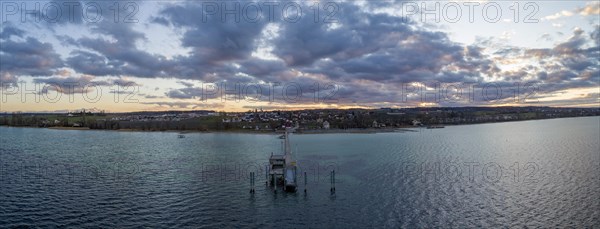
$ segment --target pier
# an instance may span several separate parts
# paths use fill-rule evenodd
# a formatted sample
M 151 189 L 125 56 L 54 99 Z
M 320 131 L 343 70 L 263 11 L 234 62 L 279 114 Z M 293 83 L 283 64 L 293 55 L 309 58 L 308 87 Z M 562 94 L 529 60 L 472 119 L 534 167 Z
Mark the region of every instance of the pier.
M 275 191 L 276 191 L 278 185 L 282 185 L 284 191 L 289 192 L 296 192 L 298 184 L 297 183 L 297 164 L 293 157 L 291 148 L 289 140 L 289 132 L 296 130 L 292 128 L 287 128 L 282 138 L 279 138 L 283 140 L 283 154 L 275 155 L 272 153 L 269 159 L 269 165 L 268 178 L 270 185 L 274 187 Z

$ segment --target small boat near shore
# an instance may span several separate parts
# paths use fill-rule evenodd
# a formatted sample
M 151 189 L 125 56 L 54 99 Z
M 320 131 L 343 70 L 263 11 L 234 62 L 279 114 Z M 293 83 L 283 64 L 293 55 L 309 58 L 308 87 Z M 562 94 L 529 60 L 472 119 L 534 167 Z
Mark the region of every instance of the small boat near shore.
M 428 126 L 425 128 L 429 129 L 433 129 L 446 128 L 443 126 Z

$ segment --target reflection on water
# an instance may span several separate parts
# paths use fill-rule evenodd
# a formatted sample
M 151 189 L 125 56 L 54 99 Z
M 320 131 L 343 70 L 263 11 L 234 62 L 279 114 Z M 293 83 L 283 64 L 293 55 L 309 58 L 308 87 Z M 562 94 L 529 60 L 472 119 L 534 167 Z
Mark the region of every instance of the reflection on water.
M 281 144 L 276 135 L 260 135 L 217 133 L 195 133 L 179 139 L 176 133 L 80 131 L 0 127 L 0 226 L 37 225 L 41 226 L 104 227 L 176 227 L 200 225 L 207 227 L 277 227 L 281 226 L 342 228 L 357 227 L 489 227 L 512 226 L 553 227 L 586 227 L 599 226 L 600 150 L 600 117 L 589 117 L 460 126 L 400 133 L 294 135 L 292 141 L 303 174 L 307 173 L 308 193 L 273 193 L 265 184 L 264 167 L 271 152 L 280 152 Z M 329 195 L 329 171 L 336 169 L 336 195 Z M 249 193 L 249 172 L 257 173 L 257 187 L 254 196 Z M 304 178 L 300 177 L 300 190 L 304 189 Z

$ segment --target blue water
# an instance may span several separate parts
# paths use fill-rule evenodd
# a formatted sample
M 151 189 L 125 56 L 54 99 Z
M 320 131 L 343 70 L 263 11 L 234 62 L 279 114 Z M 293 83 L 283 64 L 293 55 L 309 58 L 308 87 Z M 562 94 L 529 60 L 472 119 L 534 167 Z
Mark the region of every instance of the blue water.
M 178 133 L 56 130 L 49 129 L 0 127 L 0 227 L 27 226 L 56 227 L 197 227 L 220 228 L 259 227 L 361 228 L 436 227 L 600 227 L 600 117 L 587 117 L 458 126 L 412 132 L 365 134 L 336 134 L 292 135 L 291 140 L 302 173 L 307 172 L 307 186 L 301 176 L 299 192 L 294 194 L 273 191 L 265 185 L 264 166 L 271 152 L 279 153 L 282 145 L 276 135 L 261 134 L 201 133 L 186 134 L 186 138 L 177 138 Z M 256 194 L 250 194 L 249 172 L 257 173 Z M 336 193 L 331 196 L 330 171 L 336 169 Z

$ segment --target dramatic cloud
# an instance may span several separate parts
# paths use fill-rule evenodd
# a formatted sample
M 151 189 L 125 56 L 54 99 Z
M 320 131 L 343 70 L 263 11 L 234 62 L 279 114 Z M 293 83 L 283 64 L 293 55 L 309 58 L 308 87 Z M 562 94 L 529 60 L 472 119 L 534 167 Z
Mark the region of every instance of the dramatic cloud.
M 302 89 L 300 95 L 310 101 L 318 94 L 319 99 L 335 93 L 337 103 L 348 105 L 367 106 L 394 105 L 407 96 L 401 92 L 405 85 L 417 82 L 451 84 L 481 84 L 492 83 L 513 91 L 515 83 L 540 85 L 545 95 L 564 90 L 599 86 L 600 26 L 575 28 L 568 38 L 551 31 L 535 37 L 538 41 L 556 43 L 538 48 L 508 45 L 506 40 L 482 37 L 469 44 L 454 42 L 449 33 L 397 15 L 385 9 L 399 5 L 398 1 L 335 2 L 336 14 L 331 20 L 321 17 L 316 21 L 311 12 L 313 2 L 296 2 L 304 10 L 304 15 L 294 20 L 285 17 L 281 7 L 291 2 L 269 2 L 277 9 L 270 12 L 263 2 L 253 3 L 263 8 L 245 8 L 249 2 L 220 2 L 186 1 L 182 2 L 137 2 L 138 7 L 149 3 L 154 9 L 151 15 L 138 14 L 139 23 L 114 22 L 110 17 L 98 22 L 90 23 L 90 15 L 76 14 L 53 23 L 42 22 L 51 38 L 36 37 L 35 33 L 11 23 L 5 24 L 0 33 L 1 81 L 13 85 L 22 76 L 34 77 L 34 82 L 55 85 L 72 81 L 99 85 L 140 86 L 136 80 L 170 79 L 175 84 L 159 85 L 162 89 L 144 97 L 165 100 L 151 105 L 185 108 L 195 107 L 191 100 L 203 98 L 202 83 L 251 84 L 293 84 Z M 552 20 L 581 17 L 592 18 L 599 14 L 600 4 L 592 2 L 577 8 L 565 9 L 546 16 L 542 20 Z M 98 2 L 98 6 L 108 13 L 113 2 Z M 155 46 L 165 41 L 172 45 L 173 52 L 160 52 L 171 47 Z M 296 101 L 281 100 L 270 106 L 286 106 Z M 269 96 L 270 91 L 253 89 L 248 92 Z M 494 100 L 510 103 L 509 96 L 505 94 Z M 87 92 L 84 87 L 76 87 L 67 93 Z M 237 10 L 237 13 L 224 14 L 224 8 Z M 119 12 L 119 18 L 128 17 L 127 12 Z M 65 69 L 69 69 L 73 74 L 60 74 Z M 72 34 L 63 32 L 80 28 Z M 81 6 L 91 3 L 80 1 Z M 151 89 L 158 85 L 146 85 Z M 483 93 L 480 87 L 475 93 Z M 172 102 L 182 100 L 190 103 Z
M 3 28 L 1 33 L 0 31 L 0 39 L 5 40 L 10 39 L 11 36 L 22 37 L 25 33 L 26 32 L 22 30 L 11 26 L 6 26 L 4 27 Z
M 125 23 L 117 24 L 110 22 L 104 22 L 91 29 L 94 33 L 111 36 L 116 41 L 110 41 L 103 38 L 82 38 L 76 41 L 81 46 L 97 53 L 82 51 L 74 51 L 68 59 L 68 63 L 76 70 L 86 74 L 100 75 L 130 75 L 140 77 L 156 77 L 165 76 L 164 72 L 168 67 L 169 63 L 162 56 L 152 55 L 144 51 L 139 50 L 136 46 L 136 41 L 146 39 L 144 34 L 133 30 L 130 25 Z
M 33 82 L 43 89 L 40 91 L 43 93 L 48 93 L 48 91 L 54 91 L 66 94 L 75 94 L 88 93 L 93 91 L 97 89 L 102 90 L 99 86 L 104 86 L 111 87 L 115 86 L 126 87 L 136 87 L 140 85 L 133 81 L 126 79 L 122 78 L 110 79 L 98 79 L 95 77 L 90 75 L 74 76 L 69 76 L 58 76 L 39 78 L 35 78 Z
M 582 15 L 586 16 L 589 15 L 600 15 L 600 3 L 598 2 L 591 2 L 587 4 L 586 5 L 586 6 L 582 8 L 577 9 L 576 11 Z
M 600 3 L 598 2 L 588 2 L 585 7 L 578 8 L 574 10 L 571 11 L 567 10 L 563 10 L 554 14 L 543 17 L 542 20 L 554 20 L 566 17 L 570 17 L 574 15 L 579 14 L 585 16 L 596 15 L 600 15 Z
M 1 40 L 2 44 L 0 47 L 0 74 L 35 76 L 51 76 L 56 69 L 63 66 L 63 62 L 59 55 L 55 51 L 53 47 L 50 43 L 43 43 L 36 39 L 28 36 L 24 41 Z
M 173 108 L 180 109 L 206 109 L 217 110 L 223 108 L 224 105 L 220 103 L 210 103 L 190 102 L 144 102 L 141 104 L 154 105 L 161 107 L 167 107 L 173 109 Z
M 41 78 L 37 78 L 33 81 L 37 84 L 41 84 L 42 88 L 41 93 L 47 93 L 50 91 L 54 91 L 66 94 L 79 94 L 91 92 L 98 86 L 105 86 L 109 83 L 102 81 L 93 81 L 94 77 L 87 75 L 76 77 L 59 77 Z

